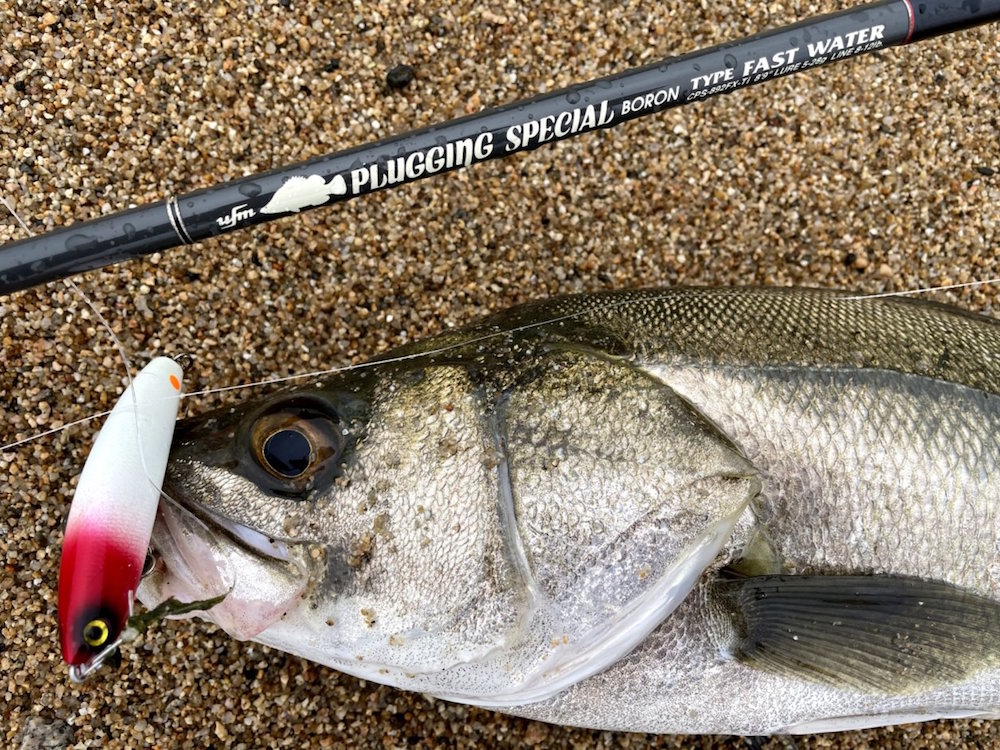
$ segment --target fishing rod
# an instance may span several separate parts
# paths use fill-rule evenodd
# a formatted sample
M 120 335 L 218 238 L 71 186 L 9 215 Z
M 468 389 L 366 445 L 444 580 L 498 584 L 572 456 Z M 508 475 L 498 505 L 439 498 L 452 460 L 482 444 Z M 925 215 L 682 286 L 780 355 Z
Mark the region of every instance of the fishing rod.
M 882 0 L 708 48 L 418 130 L 120 212 L 0 247 L 0 295 L 93 269 L 195 242 L 313 208 L 338 202 L 509 155 L 673 108 L 851 57 L 1000 20 L 1000 0 Z

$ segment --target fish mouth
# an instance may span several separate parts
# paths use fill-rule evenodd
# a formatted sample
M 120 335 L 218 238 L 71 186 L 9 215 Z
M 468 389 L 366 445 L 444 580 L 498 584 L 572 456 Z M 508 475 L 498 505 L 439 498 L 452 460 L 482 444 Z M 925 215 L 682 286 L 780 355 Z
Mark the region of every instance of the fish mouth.
M 182 491 L 166 482 L 163 489 L 150 543 L 150 550 L 154 561 L 151 571 L 143 578 L 138 590 L 138 600 L 151 609 L 173 597 L 179 602 L 196 602 L 224 595 L 224 599 L 208 611 L 196 611 L 189 615 L 213 622 L 233 637 L 242 640 L 251 640 L 302 603 L 311 579 L 307 555 L 300 554 L 289 545 L 215 514 L 201 506 L 184 502 Z

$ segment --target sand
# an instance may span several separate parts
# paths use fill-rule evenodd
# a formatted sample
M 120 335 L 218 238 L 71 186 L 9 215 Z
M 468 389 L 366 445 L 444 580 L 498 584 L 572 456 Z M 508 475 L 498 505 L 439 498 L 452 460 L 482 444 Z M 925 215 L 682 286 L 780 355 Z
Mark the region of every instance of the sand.
M 676 284 L 823 286 L 877 293 L 1000 277 L 999 29 L 993 26 L 851 60 L 556 145 L 83 276 L 79 280 L 139 365 L 155 354 L 190 354 L 189 388 L 219 387 L 355 361 L 510 304 L 557 293 Z M 48 3 L 14 0 L 0 8 L 0 185 L 35 233 L 486 108 L 841 7 L 844 3 L 535 2 L 307 3 L 300 0 Z M 741 738 L 687 738 L 610 734 L 527 722 L 367 683 L 259 646 L 235 641 L 203 623 L 164 623 L 126 653 L 123 666 L 79 687 L 69 684 L 57 644 L 56 589 L 61 530 L 96 421 L 3 453 L 0 468 L 0 745 L 16 748 L 357 747 L 751 747 Z M 0 299 L 0 441 L 27 436 L 107 409 L 123 387 L 120 357 L 91 311 L 60 283 Z M 766 742 L 761 747 L 977 748 L 1000 742 L 1000 728 L 990 722 L 948 722 Z M 935 298 L 996 316 L 999 285 L 935 294 Z M 189 414 L 259 394 L 259 390 L 186 401 Z M 401 64 L 413 66 L 413 79 L 400 89 L 387 86 L 387 73 Z M 0 242 L 24 236 L 11 219 L 1 216 Z

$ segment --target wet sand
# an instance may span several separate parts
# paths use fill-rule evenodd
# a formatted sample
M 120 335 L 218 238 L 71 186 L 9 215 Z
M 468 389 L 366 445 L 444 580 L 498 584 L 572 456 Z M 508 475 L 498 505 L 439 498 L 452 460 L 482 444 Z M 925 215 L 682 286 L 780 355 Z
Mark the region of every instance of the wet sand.
M 225 386 L 356 361 L 513 303 L 558 293 L 678 284 L 823 286 L 877 293 L 996 277 L 1000 232 L 1000 56 L 996 26 L 855 59 L 520 155 L 83 276 L 79 283 L 107 317 L 138 365 L 156 354 L 190 354 L 189 388 Z M 99 1 L 92 7 L 22 1 L 0 8 L 0 188 L 37 232 L 497 105 L 841 7 L 838 3 L 591 3 L 372 3 Z M 377 686 L 228 636 L 203 623 L 164 623 L 126 653 L 124 664 L 81 687 L 69 684 L 57 644 L 56 589 L 61 528 L 96 422 L 6 452 L 0 460 L 0 742 L 12 748 L 259 747 L 750 747 L 744 738 L 620 735 L 532 723 Z M 87 307 L 60 283 L 0 299 L 0 440 L 26 436 L 109 408 L 123 386 L 116 350 Z M 948 722 L 764 742 L 766 748 L 953 748 L 998 745 L 1000 730 L 993 722 Z M 996 316 L 999 287 L 993 284 L 934 297 Z M 240 392 L 186 401 L 189 414 L 247 397 Z M 388 88 L 385 76 L 399 63 L 412 65 L 416 76 L 404 89 Z M 7 216 L 0 218 L 0 242 L 23 236 Z

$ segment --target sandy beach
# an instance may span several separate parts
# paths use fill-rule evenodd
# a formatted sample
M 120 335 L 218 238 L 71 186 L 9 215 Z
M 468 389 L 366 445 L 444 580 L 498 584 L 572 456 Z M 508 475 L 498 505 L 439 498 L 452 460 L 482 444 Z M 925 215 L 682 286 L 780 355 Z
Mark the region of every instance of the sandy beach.
M 1000 29 L 994 25 L 871 54 L 521 154 L 77 277 L 138 366 L 157 355 L 189 355 L 188 390 L 229 386 L 354 362 L 515 303 L 560 293 L 672 285 L 803 285 L 881 294 L 1000 277 Z M 0 188 L 36 233 L 427 125 L 848 6 L 842 2 L 697 3 L 685 2 L 374 2 L 103 0 L 90 4 L 13 0 L 0 7 Z M 745 738 L 619 734 L 539 724 L 374 685 L 254 644 L 236 642 L 210 624 L 163 622 L 125 652 L 123 665 L 79 686 L 70 684 L 57 644 L 56 593 L 62 526 L 98 420 L 4 451 L 0 464 L 0 745 L 13 748 L 516 748 L 750 748 Z M 0 298 L 0 443 L 27 437 L 111 408 L 125 377 L 116 348 L 86 304 L 61 282 Z M 762 748 L 951 748 L 1000 746 L 1000 722 L 946 721 L 840 734 L 761 740 Z M 928 295 L 973 311 L 998 315 L 1000 284 Z M 183 401 L 182 412 L 192 414 L 266 393 L 261 387 Z M 21 238 L 24 231 L 0 208 L 0 243 Z M 403 63 L 413 67 L 412 81 L 390 88 L 387 73 Z

